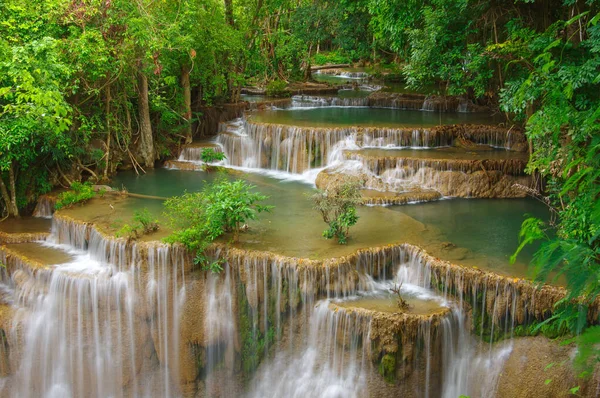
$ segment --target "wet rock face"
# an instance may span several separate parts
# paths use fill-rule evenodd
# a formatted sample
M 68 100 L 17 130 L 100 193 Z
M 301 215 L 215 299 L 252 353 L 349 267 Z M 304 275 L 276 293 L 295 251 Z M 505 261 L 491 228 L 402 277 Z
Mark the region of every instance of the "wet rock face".
M 37 203 L 33 213 L 34 218 L 35 217 L 47 218 L 51 218 L 54 211 L 55 204 L 57 200 L 57 195 L 52 195 L 46 194 L 40 196 Z
M 368 99 L 367 106 L 388 108 L 410 110 L 420 110 L 440 112 L 490 112 L 489 107 L 474 104 L 471 100 L 464 98 L 453 96 L 445 96 L 429 95 L 409 93 L 397 93 L 381 91 L 377 91 L 369 95 Z
M 579 372 L 574 369 L 572 361 L 576 348 L 572 345 L 564 346 L 557 342 L 548 339 L 542 336 L 536 337 L 527 337 L 515 339 L 513 343 L 513 349 L 499 376 L 496 396 L 501 397 L 530 398 L 561 397 L 575 396 L 569 393 L 573 387 L 580 386 L 577 396 L 597 396 L 598 372 L 593 377 L 585 379 L 578 377 Z
M 504 174 L 499 171 L 478 171 L 471 173 L 466 173 L 459 171 L 440 171 L 426 167 L 417 169 L 405 168 L 398 168 L 385 171 L 380 177 L 364 172 L 357 174 L 358 178 L 364 182 L 364 187 L 370 190 L 365 199 L 365 203 L 387 203 L 400 204 L 404 203 L 436 200 L 443 196 L 457 197 L 498 198 L 512 198 L 525 197 L 527 193 L 514 184 L 527 186 L 531 185 L 531 178 L 527 176 L 521 176 L 517 177 Z M 322 189 L 333 180 L 342 179 L 345 171 L 338 172 L 334 169 L 320 172 L 316 180 L 317 188 Z M 379 196 L 376 192 L 380 192 Z
M 513 175 L 523 175 L 528 161 L 527 157 L 519 158 L 495 159 L 447 159 L 415 157 L 362 155 L 360 152 L 345 152 L 345 158 L 349 160 L 356 160 L 361 162 L 368 170 L 377 175 L 381 175 L 387 171 L 398 168 L 405 168 L 415 170 L 421 168 L 429 168 L 438 171 L 458 171 L 464 173 L 472 173 L 480 171 L 498 171 L 504 174 Z
M 209 137 L 215 135 L 219 130 L 219 124 L 242 116 L 244 111 L 248 108 L 248 103 L 244 102 L 232 104 L 226 104 L 219 106 L 201 106 L 194 110 L 196 112 L 201 112 L 201 119 L 199 122 L 195 122 L 192 131 L 194 131 L 197 137 Z

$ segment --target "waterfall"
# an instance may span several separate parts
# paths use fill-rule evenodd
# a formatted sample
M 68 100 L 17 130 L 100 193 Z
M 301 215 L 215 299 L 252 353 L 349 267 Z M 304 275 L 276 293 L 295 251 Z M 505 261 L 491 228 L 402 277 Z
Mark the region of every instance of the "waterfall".
M 54 219 L 53 232 L 45 245 L 55 250 L 66 251 L 74 257 L 72 261 L 45 269 L 13 272 L 12 279 L 3 281 L 13 287 L 16 315 L 11 336 L 15 347 L 20 347 L 13 360 L 16 372 L 10 383 L 11 396 L 24 397 L 99 397 L 148 396 L 158 394 L 166 397 L 179 395 L 176 385 L 178 381 L 179 309 L 185 297 L 182 256 L 166 246 L 145 244 L 131 245 L 122 240 L 108 239 L 87 225 Z
M 521 134 L 496 127 L 475 125 L 463 126 L 439 126 L 427 128 L 345 127 L 326 128 L 322 127 L 303 127 L 275 124 L 258 123 L 240 118 L 220 125 L 220 131 L 215 140 L 226 156 L 225 165 L 266 173 L 278 178 L 293 178 L 313 183 L 322 168 L 342 167 L 355 173 L 379 174 L 367 188 L 375 190 L 389 190 L 393 192 L 404 192 L 406 185 L 416 185 L 440 191 L 441 195 L 469 197 L 473 194 L 473 186 L 485 186 L 478 181 L 470 181 L 470 176 L 441 175 L 439 171 L 454 171 L 455 166 L 461 171 L 481 171 L 481 164 L 476 162 L 436 161 L 415 160 L 410 163 L 412 171 L 400 164 L 393 168 L 390 160 L 372 160 L 368 161 L 356 157 L 351 159 L 362 161 L 366 167 L 358 168 L 356 163 L 349 164 L 344 151 L 365 148 L 433 148 L 451 146 L 455 140 L 465 138 L 481 144 L 508 148 L 524 139 Z M 495 196 L 518 197 L 524 196 L 524 192 L 511 188 L 517 182 L 527 185 L 527 181 L 518 181 L 503 177 L 500 181 L 475 195 L 480 197 Z M 522 173 L 523 161 L 515 159 L 508 162 L 484 161 L 486 166 L 516 175 Z M 295 102 L 327 104 L 343 101 L 362 103 L 360 98 L 349 98 L 303 97 Z M 183 148 L 179 161 L 200 162 L 201 149 L 198 147 L 191 146 Z M 374 161 L 379 163 L 374 168 Z
M 349 97 L 351 98 L 331 97 L 309 96 L 293 96 L 291 106 L 293 108 L 301 108 L 324 107 L 365 107 L 369 106 L 369 100 L 367 97 L 361 98 Z
M 56 199 L 52 198 L 47 195 L 43 195 L 39 197 L 35 208 L 33 214 L 34 217 L 47 218 L 51 218 L 54 211 L 54 207 Z
M 8 248 L 0 248 L 0 259 L 8 267 L 1 273 L 3 294 L 11 295 L 4 303 L 14 310 L 9 327 L 1 323 L 0 368 L 14 370 L 0 385 L 3 395 L 31 397 L 98 396 L 182 396 L 194 391 L 207 396 L 280 396 L 284 395 L 359 396 L 381 393 L 423 397 L 494 396 L 502 369 L 513 348 L 511 339 L 515 326 L 543 320 L 554 302 L 565 296 L 562 289 L 546 287 L 538 289 L 528 282 L 455 265 L 435 259 L 413 245 L 397 245 L 361 250 L 350 256 L 322 261 L 292 258 L 232 248 L 216 247 L 213 256 L 227 259 L 221 274 L 192 272 L 192 278 L 179 248 L 144 242 L 133 243 L 107 237 L 92 226 L 57 215 L 46 247 L 68 252 L 73 260 L 51 267 L 23 261 Z M 373 297 L 402 282 L 403 293 L 412 294 L 419 300 L 436 300 L 438 304 L 434 313 L 381 312 L 363 307 L 356 300 Z
M 318 74 L 333 75 L 341 78 L 352 79 L 365 79 L 370 76 L 367 72 L 353 71 L 349 71 L 342 69 L 324 69 L 318 70 L 313 73 Z
M 201 161 L 201 156 L 204 149 L 209 148 L 213 149 L 216 152 L 222 152 L 222 147 L 215 145 L 208 145 L 204 146 L 185 146 L 182 150 L 179 156 L 178 161 Z
M 305 397 L 310 396 L 333 397 L 359 397 L 367 395 L 365 372 L 369 342 L 370 318 L 341 310 L 335 311 L 330 308 L 328 300 L 321 300 L 310 311 L 307 335 L 299 336 L 297 341 L 290 341 L 291 349 L 279 351 L 273 360 L 257 374 L 251 397 Z
M 428 129 L 363 128 L 358 127 L 338 128 L 316 128 L 266 124 L 247 122 L 243 125 L 238 120 L 234 125 L 235 129 L 229 128 L 217 136 L 217 142 L 222 146 L 229 165 L 241 167 L 269 169 L 298 174 L 308 170 L 327 166 L 339 159 L 339 144 L 343 142 L 346 149 L 357 149 L 361 147 L 413 147 L 446 146 L 451 144 L 453 137 L 445 133 L 435 133 Z
M 465 161 L 407 158 L 387 158 L 365 157 L 358 154 L 345 154 L 346 158 L 360 165 L 354 167 L 354 174 L 366 176 L 365 187 L 372 190 L 401 193 L 406 192 L 420 192 L 424 189 L 433 190 L 444 196 L 459 197 L 523 197 L 525 192 L 515 187 L 515 184 L 528 185 L 531 178 L 521 174 L 526 162 L 517 159 L 504 161 Z M 334 172 L 348 172 L 338 166 Z

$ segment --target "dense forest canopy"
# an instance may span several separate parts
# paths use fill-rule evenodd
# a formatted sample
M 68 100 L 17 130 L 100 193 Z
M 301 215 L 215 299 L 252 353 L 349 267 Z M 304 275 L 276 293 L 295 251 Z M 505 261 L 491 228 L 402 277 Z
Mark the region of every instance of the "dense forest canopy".
M 351 63 L 389 71 L 413 89 L 427 89 L 441 95 L 460 95 L 491 106 L 504 113 L 508 122 L 525 126 L 531 157 L 528 168 L 542 183 L 530 193 L 547 203 L 555 216 L 549 226 L 532 218 L 524 224 L 521 242 L 544 241 L 533 263 L 541 280 L 558 269 L 567 276 L 571 293 L 557 314 L 555 325 L 580 333 L 588 322 L 584 308 L 600 291 L 599 245 L 600 221 L 599 181 L 600 175 L 600 9 L 598 0 L 518 0 L 509 2 L 490 0 L 223 0 L 160 1 L 152 0 L 5 0 L 0 5 L 0 176 L 1 205 L 4 215 L 16 216 L 30 208 L 38 195 L 60 185 L 67 186 L 78 179 L 107 180 L 119 167 L 152 168 L 156 160 L 170 156 L 178 144 L 191 141 L 206 106 L 239 101 L 241 87 L 277 81 L 290 82 L 311 79 L 310 66 L 326 63 Z

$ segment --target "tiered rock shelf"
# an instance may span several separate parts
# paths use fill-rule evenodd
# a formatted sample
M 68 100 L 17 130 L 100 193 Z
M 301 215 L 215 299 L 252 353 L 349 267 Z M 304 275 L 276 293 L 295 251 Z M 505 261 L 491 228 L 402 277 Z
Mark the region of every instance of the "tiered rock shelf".
M 22 218 L 0 223 L 0 243 L 19 243 L 32 242 L 45 239 L 50 234 L 51 222 L 49 219 L 32 217 L 22 217 Z
M 216 369 L 212 358 L 218 353 L 222 365 L 233 378 L 242 368 L 249 372 L 270 355 L 268 349 L 255 347 L 252 355 L 247 351 L 251 342 L 282 338 L 286 326 L 320 299 L 329 297 L 343 300 L 329 304 L 329 311 L 352 321 L 353 335 L 362 335 L 368 330 L 370 363 L 388 384 L 369 379 L 390 394 L 400 391 L 422 391 L 426 376 L 421 365 L 425 363 L 433 375 L 442 363 L 438 353 L 445 327 L 450 327 L 452 314 L 447 308 L 439 307 L 404 313 L 376 310 L 364 302 L 343 299 L 370 288 L 370 278 L 385 279 L 394 275 L 401 266 L 413 271 L 413 282 L 437 291 L 443 297 L 463 304 L 483 333 L 493 335 L 496 330 L 543 320 L 551 316 L 553 304 L 565 296 L 562 288 L 550 286 L 537 287 L 530 282 L 438 260 L 415 246 L 398 244 L 360 250 L 347 256 L 318 260 L 282 256 L 273 253 L 214 245 L 213 255 L 226 259 L 221 275 L 211 275 L 196 269 L 189 255 L 181 249 L 150 240 L 139 242 L 117 239 L 103 231 L 104 227 L 94 221 L 100 214 L 86 215 L 84 207 L 54 214 L 56 242 L 90 252 L 91 257 L 114 268 L 105 281 L 101 277 L 99 294 L 106 295 L 102 305 L 93 310 L 105 327 L 110 319 L 122 319 L 124 323 L 115 324 L 112 339 L 123 337 L 123 344 L 114 355 L 125 355 L 136 363 L 123 359 L 118 370 L 122 377 L 114 382 L 120 388 L 137 379 L 145 368 L 152 369 L 168 363 L 170 377 L 176 384 L 175 389 L 186 394 L 211 386 L 212 371 Z M 24 270 L 45 269 L 44 273 L 33 272 L 27 279 L 42 287 L 52 278 L 51 262 L 62 263 L 64 259 L 48 260 L 53 256 L 37 244 L 29 250 L 26 246 L 5 245 L 0 251 L 7 268 L 4 280 L 15 289 L 23 289 L 19 274 Z M 19 345 L 23 337 L 8 319 L 13 316 L 10 307 L 0 306 L 4 335 L 8 337 L 0 353 L 0 368 L 10 374 L 21 362 Z M 91 285 L 80 281 L 95 279 L 85 276 L 67 275 L 63 299 L 70 300 L 85 296 Z M 119 296 L 135 293 L 138 304 L 132 309 Z M 220 390 L 220 395 L 240 392 L 243 386 L 232 383 L 231 390 Z M 131 285 L 113 285 L 130 272 Z M 113 295 L 109 286 L 121 286 L 120 294 Z M 71 330 L 75 333 L 78 320 L 68 318 L 67 322 L 74 322 Z M 420 336 L 430 336 L 428 346 Z M 65 308 L 76 309 L 74 301 Z M 145 286 L 156 286 L 156 290 L 147 290 Z M 130 333 L 134 333 L 135 339 L 129 340 Z M 106 208 L 107 215 L 115 210 Z M 432 378 L 427 385 L 435 386 Z
M 526 197 L 526 192 L 518 186 L 529 186 L 532 179 L 524 174 L 528 158 L 526 153 L 503 150 L 494 150 L 489 147 L 478 145 L 469 149 L 452 147 L 423 150 L 399 149 L 401 150 L 367 149 L 355 151 L 346 151 L 344 155 L 346 159 L 360 162 L 363 168 L 355 173 L 367 189 L 377 192 L 384 192 L 379 196 L 382 203 L 386 203 L 387 193 L 396 193 L 406 198 L 406 202 L 416 202 L 437 199 L 441 196 L 491 198 L 503 198 Z M 345 174 L 346 168 L 342 165 L 337 172 L 336 168 L 326 170 L 320 173 L 316 181 L 318 188 L 324 188 L 332 181 L 339 178 L 338 174 Z M 370 197 L 377 197 L 377 194 L 369 193 Z

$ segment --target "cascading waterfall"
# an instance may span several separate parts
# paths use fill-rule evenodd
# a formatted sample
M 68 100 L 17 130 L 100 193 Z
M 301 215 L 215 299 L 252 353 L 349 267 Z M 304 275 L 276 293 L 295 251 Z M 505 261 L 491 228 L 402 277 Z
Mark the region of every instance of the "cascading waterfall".
M 301 108 L 324 107 L 365 107 L 369 106 L 369 98 L 352 97 L 346 98 L 341 97 L 305 96 L 292 96 L 291 108 Z
M 3 282 L 13 286 L 17 311 L 16 320 L 10 338 L 22 342 L 21 350 L 14 352 L 15 374 L 9 385 L 10 395 L 22 397 L 97 397 L 150 396 L 160 392 L 161 397 L 178 396 L 176 385 L 178 377 L 178 339 L 179 309 L 185 297 L 182 257 L 167 246 L 157 245 L 127 245 L 125 241 L 106 238 L 86 225 L 54 220 L 52 238 L 45 244 L 55 249 L 67 251 L 74 257 L 73 261 L 46 269 L 14 272 L 13 279 Z
M 52 239 L 47 245 L 70 252 L 74 260 L 54 267 L 36 269 L 1 254 L 13 280 L 3 279 L 17 312 L 8 345 L 15 373 L 2 387 L 13 396 L 180 396 L 192 386 L 180 381 L 180 363 L 185 363 L 186 380 L 206 396 L 274 396 L 300 394 L 338 396 L 364 396 L 379 391 L 402 391 L 408 395 L 426 397 L 493 396 L 503 364 L 510 353 L 512 329 L 540 316 L 559 298 L 560 290 L 536 289 L 530 284 L 444 263 L 430 257 L 416 247 L 405 245 L 365 250 L 347 258 L 323 261 L 301 260 L 231 249 L 214 254 L 228 260 L 220 274 L 197 274 L 192 285 L 200 283 L 201 296 L 187 296 L 183 257 L 178 249 L 158 244 L 130 243 L 106 237 L 92 227 L 60 217 L 54 220 Z M 430 316 L 396 313 L 385 315 L 352 304 L 356 297 L 372 295 L 398 283 L 405 289 L 419 289 L 449 307 Z M 200 299 L 199 323 L 187 323 L 195 314 L 187 314 L 186 333 L 202 324 L 199 340 L 192 341 L 180 329 L 183 304 Z M 505 343 L 481 343 L 497 336 L 508 338 Z M 192 362 L 179 362 L 188 353 L 192 350 Z
M 38 198 L 38 201 L 33 213 L 33 217 L 47 218 L 51 218 L 54 211 L 54 204 L 55 200 L 46 195 L 43 195 Z
M 353 71 L 349 71 L 341 69 L 324 69 L 322 70 L 318 70 L 313 73 L 318 74 L 333 75 L 341 78 L 352 79 L 365 79 L 370 76 L 367 72 Z
M 330 309 L 328 300 L 321 300 L 310 311 L 308 328 L 308 333 L 298 337 L 298 341 L 290 342 L 291 348 L 282 350 L 265 366 L 257 374 L 251 397 L 305 397 L 310 396 L 333 397 L 359 397 L 367 395 L 365 368 L 368 356 L 370 319 L 366 316 L 362 316 L 342 311 L 334 311 Z
M 376 371 L 372 364 L 373 358 L 371 336 L 373 313 L 350 310 L 330 305 L 338 301 L 345 302 L 353 293 L 347 291 L 329 294 L 330 298 L 317 301 L 315 305 L 303 305 L 297 313 L 306 312 L 306 322 L 300 322 L 291 314 L 288 318 L 290 324 L 285 326 L 290 330 L 277 344 L 273 358 L 265 359 L 252 382 L 250 397 L 277 396 L 369 396 L 370 387 L 368 382 Z M 471 336 L 468 324 L 469 320 L 463 309 L 463 302 L 458 302 L 450 305 L 450 309 L 437 325 L 425 320 L 420 321 L 415 339 L 422 342 L 421 347 L 409 367 L 407 375 L 414 374 L 411 385 L 402 387 L 416 395 L 426 397 L 440 396 L 450 398 L 474 391 L 473 384 L 478 383 L 482 396 L 489 396 L 494 390 L 493 382 L 501 369 L 502 360 L 507 356 L 497 356 L 496 350 L 479 352 L 477 340 Z M 400 283 L 406 288 L 430 292 L 431 274 L 423 265 L 419 257 L 405 252 L 399 258 L 406 260 L 400 264 L 392 283 L 371 281 L 362 284 L 364 291 L 358 293 L 369 295 L 377 289 L 387 291 L 388 287 Z M 476 364 L 486 371 L 484 375 L 474 371 Z M 357 266 L 362 267 L 360 263 L 368 264 L 364 258 Z M 433 293 L 424 293 L 430 298 Z M 511 352 L 504 347 L 505 354 Z M 489 381 L 482 384 L 479 379 Z M 450 302 L 440 298 L 444 302 Z
M 442 397 L 447 398 L 454 398 L 462 395 L 471 396 L 494 396 L 497 380 L 505 361 L 512 350 L 512 342 L 509 340 L 494 347 L 490 344 L 486 345 L 471 335 L 468 325 L 470 321 L 464 311 L 466 298 L 462 291 L 458 291 L 458 304 L 452 308 L 452 316 L 444 318 L 442 322 L 443 348 L 443 361 L 444 379 Z M 512 337 L 512 331 L 516 323 L 517 305 L 517 293 L 506 285 L 503 292 L 494 291 L 494 305 L 491 316 L 491 330 L 495 327 L 503 327 L 506 335 Z M 414 284 L 424 287 L 430 287 L 435 277 L 428 263 L 421 258 L 416 252 L 407 251 L 402 254 L 402 261 L 396 278 L 401 282 Z M 506 306 L 502 315 L 505 322 L 497 321 L 497 300 L 512 297 L 511 304 Z M 478 303 L 476 290 L 474 290 L 472 305 L 476 313 Z M 443 297 L 449 297 L 449 290 L 447 285 L 443 283 L 444 289 L 442 293 Z M 482 309 L 489 305 L 485 292 L 481 304 Z M 494 325 L 495 321 L 502 325 Z
M 83 253 L 78 253 L 75 262 L 59 266 L 48 275 L 37 275 L 37 282 L 34 286 L 40 286 L 46 278 L 49 283 L 46 294 L 36 289 L 17 291 L 17 302 L 26 307 L 30 305 L 33 307 L 23 323 L 25 328 L 23 354 L 17 376 L 16 395 L 23 397 L 47 396 L 52 397 L 77 396 L 121 396 L 123 387 L 130 383 L 135 385 L 137 374 L 134 351 L 136 343 L 134 336 L 143 332 L 135 329 L 134 300 L 130 286 L 132 281 L 118 269 L 114 270 L 116 275 L 112 277 L 113 270 Z
M 215 145 L 209 146 L 187 146 L 183 148 L 178 159 L 180 161 L 200 161 L 202 153 L 206 148 L 210 148 L 217 152 L 222 152 L 222 147 Z
M 429 148 L 451 146 L 458 135 L 470 139 L 480 144 L 503 147 L 511 147 L 513 133 L 494 128 L 490 129 L 476 126 L 470 131 L 451 129 L 444 126 L 432 128 L 414 128 L 354 127 L 326 128 L 289 126 L 285 125 L 256 123 L 239 119 L 234 122 L 221 125 L 221 131 L 216 139 L 227 157 L 226 165 L 254 169 L 272 170 L 295 174 L 299 174 L 312 170 L 339 164 L 344 156 L 339 156 L 342 149 L 378 148 Z
M 204 321 L 206 340 L 206 360 L 207 376 L 205 380 L 205 390 L 207 396 L 214 396 L 216 391 L 220 391 L 223 396 L 229 396 L 235 393 L 235 389 L 227 392 L 227 387 L 222 387 L 222 377 L 233 377 L 235 350 L 235 336 L 236 330 L 234 308 L 234 290 L 230 267 L 225 267 L 222 277 L 212 273 L 206 276 L 208 290 L 206 300 L 206 317 Z M 225 364 L 226 374 L 215 372 L 221 362 Z
M 523 197 L 526 193 L 514 184 L 528 185 L 530 180 L 527 176 L 516 176 L 495 170 L 487 170 L 479 163 L 479 170 L 469 171 L 469 167 L 462 167 L 458 163 L 454 171 L 452 166 L 446 167 L 443 162 L 413 161 L 409 159 L 400 159 L 396 162 L 396 167 L 379 170 L 379 175 L 363 162 L 356 161 L 360 166 L 355 166 L 354 174 L 366 176 L 365 188 L 374 190 L 400 193 L 413 191 L 430 190 L 438 192 L 443 196 L 460 197 Z M 335 171 L 345 171 L 337 167 Z

